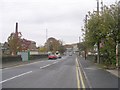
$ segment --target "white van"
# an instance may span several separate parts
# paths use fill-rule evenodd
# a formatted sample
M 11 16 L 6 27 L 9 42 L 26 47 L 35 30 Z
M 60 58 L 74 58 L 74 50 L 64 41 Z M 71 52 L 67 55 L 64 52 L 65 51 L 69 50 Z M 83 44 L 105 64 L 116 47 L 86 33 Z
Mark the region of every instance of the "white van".
M 56 58 L 61 58 L 61 56 L 59 52 L 57 52 L 54 54 L 58 57 Z

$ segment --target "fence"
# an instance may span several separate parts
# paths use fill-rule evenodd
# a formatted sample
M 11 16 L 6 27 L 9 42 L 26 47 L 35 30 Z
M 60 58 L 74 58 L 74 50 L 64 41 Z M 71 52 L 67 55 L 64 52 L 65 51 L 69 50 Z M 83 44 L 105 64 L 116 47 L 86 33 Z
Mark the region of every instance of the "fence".
M 15 62 L 22 61 L 22 59 L 20 55 L 15 55 L 17 56 L 2 56 L 2 63 Z M 46 54 L 42 54 L 38 55 L 30 55 L 30 60 L 40 59 L 44 58 L 47 58 L 48 55 Z

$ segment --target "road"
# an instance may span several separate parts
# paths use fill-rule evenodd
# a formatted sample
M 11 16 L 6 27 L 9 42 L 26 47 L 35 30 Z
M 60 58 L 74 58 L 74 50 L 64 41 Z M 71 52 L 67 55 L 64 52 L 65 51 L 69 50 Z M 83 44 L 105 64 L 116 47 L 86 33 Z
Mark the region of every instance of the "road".
M 106 89 L 107 88 L 111 87 L 116 88 L 119 86 L 115 85 L 116 83 L 117 77 L 113 76 L 114 75 L 105 74 L 105 72 L 100 72 L 104 75 L 100 76 L 102 74 L 98 74 L 101 73 L 98 71 L 96 75 L 97 75 L 101 78 L 95 79 L 95 73 L 89 72 L 91 70 L 87 70 L 91 68 L 84 67 L 86 66 L 84 60 L 83 61 L 81 57 L 81 62 L 80 59 L 75 55 L 71 55 L 73 56 L 63 56 L 61 59 L 44 61 L 35 62 L 30 64 L 15 67 L 4 69 L 2 71 L 2 81 L 0 81 L 0 84 L 2 84 L 2 88 L 93 88 L 98 88 L 98 86 L 102 86 L 101 87 L 107 85 Z M 101 80 L 99 81 L 97 81 L 98 79 L 103 78 L 103 77 L 106 78 L 105 85 L 104 84 L 104 83 L 102 84 Z M 114 82 L 114 83 L 109 84 L 111 80 Z M 106 79 L 108 78 L 103 76 L 108 76 L 109 79 Z M 110 85 L 112 84 L 112 86 Z
M 0 83 L 2 83 L 2 87 L 5 88 L 77 88 L 81 86 L 77 84 L 81 83 L 80 82 L 79 77 L 80 70 L 78 73 L 78 68 L 76 66 L 76 55 L 72 55 L 74 56 L 65 56 L 60 59 L 54 60 L 42 61 L 35 63 L 22 66 L 20 66 L 13 68 L 3 69 L 2 74 L 2 81 Z

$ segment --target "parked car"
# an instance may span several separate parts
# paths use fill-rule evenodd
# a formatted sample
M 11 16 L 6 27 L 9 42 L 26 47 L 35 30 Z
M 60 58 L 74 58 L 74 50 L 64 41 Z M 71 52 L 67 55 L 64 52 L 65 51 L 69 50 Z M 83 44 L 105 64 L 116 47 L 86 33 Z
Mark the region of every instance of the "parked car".
M 48 55 L 48 59 L 57 59 L 57 56 L 53 54 L 49 54 L 51 55 Z

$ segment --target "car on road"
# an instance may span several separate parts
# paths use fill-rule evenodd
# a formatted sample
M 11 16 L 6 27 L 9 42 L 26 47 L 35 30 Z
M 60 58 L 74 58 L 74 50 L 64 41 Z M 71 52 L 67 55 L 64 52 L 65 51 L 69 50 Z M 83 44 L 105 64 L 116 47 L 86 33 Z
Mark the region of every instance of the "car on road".
M 72 52 L 69 52 L 69 56 L 72 56 Z
M 51 55 L 48 55 L 48 59 L 57 59 L 57 56 L 53 54 L 49 54 Z
M 55 55 L 58 57 L 56 58 L 61 58 L 61 57 L 60 53 L 56 52 Z

